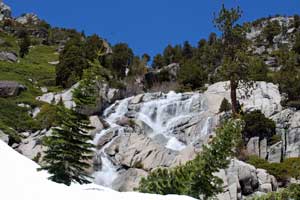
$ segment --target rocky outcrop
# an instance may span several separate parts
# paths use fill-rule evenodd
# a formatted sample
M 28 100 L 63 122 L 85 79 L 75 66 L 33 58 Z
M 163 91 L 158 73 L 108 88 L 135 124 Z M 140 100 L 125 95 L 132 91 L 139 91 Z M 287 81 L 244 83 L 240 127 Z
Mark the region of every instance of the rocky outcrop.
M 26 87 L 14 81 L 0 81 L 0 97 L 10 97 L 19 95 L 22 91 L 26 90 Z
M 5 4 L 1 1 L 0 2 L 0 21 L 1 21 L 7 18 L 11 18 L 11 8 Z
M 123 93 L 122 91 L 117 89 L 111 88 L 106 84 L 101 84 L 101 86 L 99 90 L 98 89 L 99 95 L 99 99 L 96 103 L 96 105 L 92 107 L 90 106 L 83 107 L 78 111 L 82 113 L 82 114 L 91 115 L 95 114 L 100 113 L 111 104 L 118 99 L 122 98 L 123 97 Z M 45 102 L 50 104 L 52 103 L 57 104 L 61 99 L 67 109 L 68 108 L 74 108 L 76 105 L 74 101 L 73 100 L 73 90 L 79 86 L 79 83 L 75 84 L 71 88 L 60 93 L 54 93 L 52 92 L 44 94 L 43 95 L 36 98 L 37 100 Z
M 281 101 L 281 96 L 279 92 L 278 86 L 271 83 L 261 82 L 257 82 L 246 91 L 240 88 L 237 93 L 238 95 L 238 99 L 244 111 L 260 110 L 268 117 L 273 115 L 281 111 L 282 107 L 280 103 Z M 218 82 L 208 87 L 207 91 L 205 93 L 208 99 L 208 105 L 210 110 L 217 113 L 220 106 L 220 103 L 225 97 L 230 103 L 229 82 Z
M 24 25 L 25 24 L 34 24 L 34 25 L 38 24 L 40 20 L 36 14 L 32 13 L 27 13 L 21 16 L 16 18 L 15 21 L 17 21 L 19 23 Z
M 0 61 L 16 62 L 17 62 L 18 59 L 16 54 L 12 52 L 2 51 L 0 51 Z
M 268 193 L 276 190 L 278 186 L 276 180 L 274 176 L 268 174 L 265 170 L 261 169 L 257 169 L 253 166 L 238 160 L 232 159 L 230 164 L 228 168 L 223 170 L 216 174 L 219 177 L 223 180 L 224 193 L 219 194 L 217 197 L 221 200 L 237 200 L 244 199 L 244 197 L 256 192 Z
M 171 165 L 177 154 L 176 152 L 168 149 L 156 143 L 146 136 L 141 134 L 131 133 L 126 133 L 121 135 L 114 139 L 112 143 L 104 151 L 109 155 L 113 157 L 112 161 L 116 163 L 114 164 L 125 166 L 131 168 L 140 168 L 149 171 L 155 168 L 160 167 L 167 167 Z

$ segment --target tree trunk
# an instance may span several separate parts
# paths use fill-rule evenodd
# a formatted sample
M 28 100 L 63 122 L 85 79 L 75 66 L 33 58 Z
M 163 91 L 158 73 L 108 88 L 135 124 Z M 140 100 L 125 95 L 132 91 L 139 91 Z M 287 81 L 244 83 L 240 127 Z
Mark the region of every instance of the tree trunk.
M 230 82 L 230 89 L 231 97 L 232 109 L 232 113 L 234 117 L 237 115 L 238 111 L 237 94 L 236 96 L 238 84 L 237 81 L 235 81 L 231 79 Z

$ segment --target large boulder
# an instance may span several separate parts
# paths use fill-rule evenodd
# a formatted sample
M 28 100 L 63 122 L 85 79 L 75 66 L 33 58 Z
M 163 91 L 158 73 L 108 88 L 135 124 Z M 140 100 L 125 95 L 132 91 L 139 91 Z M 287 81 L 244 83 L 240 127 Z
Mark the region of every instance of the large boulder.
M 114 139 L 112 143 L 104 151 L 115 160 L 116 164 L 128 167 L 129 168 L 140 168 L 144 170 L 149 171 L 158 167 L 167 167 L 171 166 L 177 154 L 176 152 L 168 149 L 156 143 L 150 138 L 144 135 L 135 133 L 126 133 L 121 135 Z
M 244 89 L 239 89 L 237 93 L 238 99 L 241 105 L 243 110 L 246 111 L 260 110 L 268 117 L 281 111 L 282 107 L 280 103 L 281 101 L 281 96 L 277 85 L 272 84 L 274 83 L 259 82 L 255 82 L 251 88 L 246 93 Z M 204 93 L 208 99 L 208 106 L 210 111 L 217 113 L 219 110 L 222 100 L 225 98 L 230 101 L 230 82 L 218 82 L 208 87 L 207 91 Z
M 243 196 L 247 196 L 259 191 L 265 193 L 269 192 L 276 191 L 277 187 L 277 182 L 274 176 L 268 174 L 265 170 L 261 169 L 257 169 L 251 165 L 235 159 L 232 159 L 228 168 L 222 170 L 214 175 L 219 177 L 223 180 L 223 184 L 224 192 L 218 195 L 218 199 L 227 200 L 234 200 L 243 199 Z
M 22 91 L 26 90 L 26 87 L 22 85 L 17 82 L 13 81 L 0 81 L 0 97 L 10 97 L 19 95 Z
M 4 61 L 15 62 L 18 60 L 17 57 L 17 55 L 15 53 L 11 52 L 4 51 L 0 51 L 0 61 Z

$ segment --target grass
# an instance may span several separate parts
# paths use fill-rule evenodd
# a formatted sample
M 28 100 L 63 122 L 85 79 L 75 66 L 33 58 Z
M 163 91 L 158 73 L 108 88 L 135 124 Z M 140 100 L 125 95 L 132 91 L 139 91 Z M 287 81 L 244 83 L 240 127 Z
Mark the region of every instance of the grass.
M 49 91 L 58 91 L 61 89 L 55 86 L 55 66 L 48 63 L 49 62 L 58 60 L 58 54 L 56 53 L 56 47 L 54 46 L 37 45 L 30 48 L 29 54 L 23 58 L 19 58 L 19 61 L 15 63 L 0 61 L 0 80 L 7 80 L 16 81 L 22 85 L 26 86 L 27 90 L 22 92 L 19 96 L 6 98 L 0 98 L 0 129 L 7 134 L 16 138 L 15 131 L 19 132 L 24 131 L 34 131 L 42 127 L 38 122 L 38 120 L 32 119 L 28 112 L 30 108 L 23 108 L 18 106 L 19 103 L 24 103 L 30 105 L 32 109 L 37 106 L 41 107 L 44 103 L 36 101 L 36 97 L 42 94 L 40 87 L 47 87 Z M 16 52 L 18 51 L 17 40 L 12 36 L 0 33 L 0 38 L 12 44 L 9 48 L 5 47 L 1 47 L 0 50 L 12 50 Z

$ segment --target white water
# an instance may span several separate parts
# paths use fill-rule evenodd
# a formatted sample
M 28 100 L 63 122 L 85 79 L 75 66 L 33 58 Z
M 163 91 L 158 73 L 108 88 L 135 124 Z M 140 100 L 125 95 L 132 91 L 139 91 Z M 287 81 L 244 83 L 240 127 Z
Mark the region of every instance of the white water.
M 166 140 L 165 147 L 175 151 L 181 151 L 187 146 L 181 142 L 174 136 L 173 131 L 176 126 L 181 121 L 185 119 L 190 120 L 192 116 L 201 113 L 202 107 L 202 102 L 199 102 L 199 94 L 194 94 L 188 95 L 172 92 L 170 92 L 164 96 L 140 104 L 139 111 L 136 112 L 135 120 L 140 120 L 150 128 L 145 131 L 148 137 L 154 138 L 155 136 L 162 135 Z M 116 124 L 116 121 L 125 115 L 129 111 L 128 107 L 132 98 L 127 98 L 117 102 L 105 110 L 103 115 L 110 126 L 110 128 L 102 131 L 95 136 L 94 143 L 97 144 L 97 141 L 108 131 L 112 128 L 118 127 L 119 134 L 123 134 L 124 128 Z M 118 166 L 116 166 L 110 161 L 109 156 L 104 152 L 105 148 L 109 146 L 112 140 L 96 153 L 101 156 L 102 163 L 102 167 L 101 171 L 95 172 L 94 175 L 96 183 L 106 186 L 111 187 L 113 182 L 118 176 L 118 171 L 117 173 Z M 209 131 L 210 118 L 207 121 L 200 134 L 207 134 Z
M 114 180 L 118 177 L 117 166 L 114 165 L 109 159 L 105 152 L 104 153 L 105 148 L 109 146 L 113 141 L 113 140 L 108 143 L 101 149 L 97 152 L 97 155 L 100 155 L 102 163 L 101 171 L 97 171 L 94 173 L 95 183 L 101 185 L 109 187 L 112 187 L 112 184 Z M 96 145 L 98 141 L 101 137 L 105 135 L 106 132 L 110 130 L 110 128 L 119 127 L 118 132 L 122 133 L 124 128 L 119 126 L 115 123 L 119 118 L 125 115 L 128 110 L 128 103 L 131 98 L 128 98 L 121 101 L 118 101 L 104 111 L 104 116 L 107 116 L 106 121 L 107 122 L 109 123 L 110 127 L 109 129 L 103 130 L 95 135 L 94 140 L 94 144 Z M 111 110 L 117 105 L 115 104 L 119 104 L 114 112 Z

